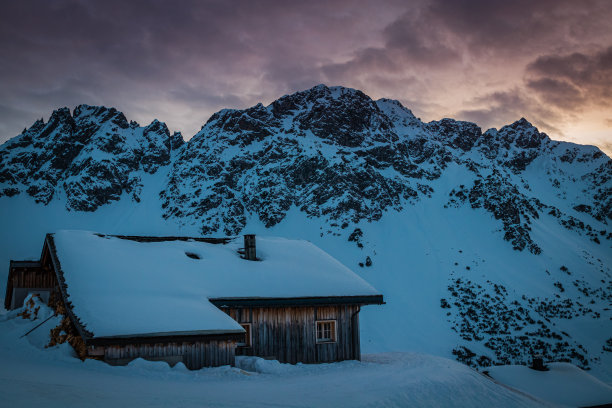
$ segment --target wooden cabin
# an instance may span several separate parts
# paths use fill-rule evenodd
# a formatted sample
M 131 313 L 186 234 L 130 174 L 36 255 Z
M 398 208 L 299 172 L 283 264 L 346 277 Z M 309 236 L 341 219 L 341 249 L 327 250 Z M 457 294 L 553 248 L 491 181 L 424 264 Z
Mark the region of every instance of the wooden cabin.
M 111 364 L 125 364 L 136 358 L 166 361 L 171 364 L 182 362 L 190 369 L 233 364 L 236 355 L 258 356 L 286 363 L 313 363 L 360 359 L 359 312 L 363 305 L 384 304 L 382 295 L 361 278 L 326 253 L 307 241 L 267 238 L 256 239 L 254 235 L 245 235 L 244 240 L 227 238 L 113 236 L 81 231 L 61 231 L 46 236 L 40 261 L 11 261 L 4 306 L 9 309 L 21 307 L 28 293 L 38 293 L 66 316 L 82 343 L 83 357 L 99 358 Z

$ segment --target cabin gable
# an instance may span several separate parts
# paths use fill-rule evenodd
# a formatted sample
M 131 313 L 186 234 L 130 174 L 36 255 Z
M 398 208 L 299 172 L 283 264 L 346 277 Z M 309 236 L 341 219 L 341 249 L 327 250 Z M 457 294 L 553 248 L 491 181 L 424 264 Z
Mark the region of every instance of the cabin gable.
M 50 259 L 48 247 L 45 242 L 40 260 L 36 261 L 10 261 L 8 278 L 7 281 L 4 303 L 5 309 L 10 310 L 23 306 L 24 299 L 31 293 L 38 293 L 45 302 L 49 302 L 52 294 L 56 289 L 57 285 L 57 279 Z

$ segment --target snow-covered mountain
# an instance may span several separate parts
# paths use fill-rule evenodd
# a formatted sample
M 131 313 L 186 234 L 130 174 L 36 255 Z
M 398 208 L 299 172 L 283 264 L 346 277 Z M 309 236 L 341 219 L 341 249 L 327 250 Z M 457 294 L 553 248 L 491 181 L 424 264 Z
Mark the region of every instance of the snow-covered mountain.
M 24 192 L 34 198 L 37 203 L 48 204 L 58 193 L 66 197 L 66 208 L 82 211 L 94 211 L 100 206 L 119 199 L 123 193 L 129 193 L 135 201 L 139 201 L 139 192 L 143 185 L 137 171 L 153 174 L 161 167 L 170 165 L 171 151 L 183 144 L 182 136 L 177 133 L 171 136 L 166 125 L 156 120 L 144 128 L 133 122 L 128 123 L 124 115 L 113 108 L 79 105 L 71 114 L 69 108 L 55 109 L 46 125 L 42 119 L 37 121 L 20 135 L 4 144 L 0 153 L 2 169 L 0 175 L 3 188 L 0 193 L 9 197 Z
M 245 110 L 225 109 L 213 115 L 197 135 L 186 142 L 158 120 L 143 128 L 114 109 L 81 105 L 71 113 L 67 108 L 56 110 L 46 124 L 41 120 L 0 147 L 0 202 L 3 227 L 1 257 L 6 272 L 9 258 L 37 257 L 44 232 L 61 228 L 85 228 L 109 233 L 234 235 L 243 231 L 310 239 L 355 270 L 385 294 L 387 306 L 363 308 L 363 338 L 365 351 L 417 350 L 455 357 L 473 366 L 527 362 L 532 352 L 541 352 L 549 359 L 570 361 L 612 380 L 612 227 L 612 160 L 595 147 L 554 141 L 523 119 L 504 127 L 483 132 L 476 124 L 448 119 L 424 123 L 396 100 L 382 99 L 375 101 L 356 89 L 321 86 L 283 97 L 266 106 L 260 104 Z

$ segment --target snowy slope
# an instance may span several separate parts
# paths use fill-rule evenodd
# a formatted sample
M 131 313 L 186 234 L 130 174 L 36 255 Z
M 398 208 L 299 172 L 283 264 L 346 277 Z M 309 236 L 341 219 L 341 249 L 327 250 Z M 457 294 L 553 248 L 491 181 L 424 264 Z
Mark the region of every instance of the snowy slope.
M 567 363 L 553 363 L 546 366 L 549 371 L 537 371 L 524 366 L 499 366 L 490 368 L 490 375 L 496 380 L 501 383 L 551 402 L 566 406 L 577 406 L 582 407 L 606 405 L 612 403 L 612 386 L 607 385 L 574 366 Z
M 529 362 L 531 352 L 542 352 L 547 359 L 571 362 L 612 383 L 612 229 L 612 161 L 595 147 L 554 141 L 523 119 L 498 130 L 482 131 L 476 124 L 445 119 L 424 124 L 397 101 L 385 99 L 374 101 L 357 90 L 323 85 L 279 99 L 268 106 L 259 105 L 245 110 L 223 110 L 212 116 L 197 135 L 181 146 L 167 131 L 145 143 L 138 125 L 117 126 L 92 114 L 86 119 L 81 108 L 71 116 L 77 123 L 96 123 L 89 132 L 77 126 L 46 131 L 48 125 L 38 123 L 0 148 L 1 231 L 0 266 L 6 272 L 9 259 L 37 259 L 45 233 L 61 229 L 84 229 L 113 234 L 192 235 L 204 234 L 216 236 L 246 232 L 309 240 L 358 273 L 385 296 L 386 305 L 365 307 L 362 312 L 362 346 L 365 351 L 418 351 L 454 358 L 482 369 L 492 364 Z M 52 140 L 67 140 L 86 147 L 70 155 L 48 181 L 45 168 L 54 168 Z M 113 181 L 112 195 L 100 193 L 108 180 L 104 171 L 80 170 L 88 155 L 104 168 L 120 169 L 121 180 L 135 180 L 134 184 Z M 168 153 L 148 168 L 144 153 L 149 144 Z M 118 149 L 99 153 L 114 138 Z M 52 194 L 40 194 L 42 179 Z M 69 188 L 76 179 L 83 189 Z M 96 202 L 95 208 L 74 204 Z
M 395 353 L 366 355 L 363 362 L 347 361 L 341 363 L 293 366 L 272 361 L 261 361 L 253 373 L 229 366 L 189 371 L 181 363 L 171 369 L 165 362 L 153 362 L 137 359 L 125 367 L 110 366 L 97 360 L 79 361 L 67 344 L 44 349 L 47 332 L 58 322 L 50 321 L 24 338 L 18 338 L 37 324 L 41 319 L 27 320 L 4 313 L 0 316 L 0 383 L 1 405 L 8 407 L 131 407 L 136 406 L 159 407 L 177 406 L 186 407 L 399 407 L 428 407 L 435 406 L 454 407 L 534 407 L 551 406 L 540 400 L 508 389 L 495 383 L 470 368 L 448 359 L 415 353 Z

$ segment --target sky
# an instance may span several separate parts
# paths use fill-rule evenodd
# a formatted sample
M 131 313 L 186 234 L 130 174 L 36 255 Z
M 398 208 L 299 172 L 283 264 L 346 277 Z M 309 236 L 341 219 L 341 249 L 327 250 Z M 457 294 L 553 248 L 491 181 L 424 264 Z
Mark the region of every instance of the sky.
M 279 97 L 323 83 L 359 89 L 375 99 L 383 97 L 399 100 L 425 122 L 448 117 L 475 122 L 484 129 L 501 127 L 524 116 L 553 139 L 596 145 L 612 157 L 612 4 L 607 0 L 426 0 L 408 1 L 390 0 L 228 1 L 183 0 L 163 1 L 11 0 L 0 3 L 0 142 L 10 139 L 41 117 L 47 120 L 54 108 L 83 104 L 113 106 L 125 113 L 127 118 L 146 125 L 157 118 L 189 140 L 213 113 L 223 108 L 246 108 L 260 102 L 267 104 Z

